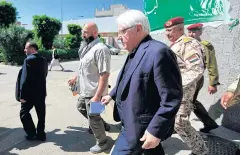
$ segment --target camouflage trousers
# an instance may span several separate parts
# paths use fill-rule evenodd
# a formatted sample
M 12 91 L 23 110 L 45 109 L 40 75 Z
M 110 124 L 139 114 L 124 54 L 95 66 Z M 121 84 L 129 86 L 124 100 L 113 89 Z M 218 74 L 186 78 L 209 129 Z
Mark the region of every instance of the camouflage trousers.
M 194 84 L 191 86 L 183 90 L 183 99 L 175 120 L 175 130 L 178 134 L 188 146 L 192 151 L 192 153 L 199 155 L 203 155 L 208 153 L 208 150 L 206 146 L 204 141 L 201 136 L 191 125 L 190 120 L 189 122 L 189 117 L 193 108 L 193 97 L 195 92 L 196 84 Z

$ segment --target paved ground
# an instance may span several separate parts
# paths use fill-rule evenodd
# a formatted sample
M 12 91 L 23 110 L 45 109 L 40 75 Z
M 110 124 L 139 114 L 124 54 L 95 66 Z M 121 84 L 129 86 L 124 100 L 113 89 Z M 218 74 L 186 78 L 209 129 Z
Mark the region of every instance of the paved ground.
M 51 155 L 89 155 L 89 148 L 96 143 L 92 136 L 87 131 L 88 126 L 87 121 L 76 109 L 76 103 L 77 97 L 73 97 L 70 91 L 69 92 L 67 81 L 75 75 L 75 71 L 78 66 L 78 61 L 73 61 L 71 62 L 64 62 L 63 65 L 66 70 L 65 72 L 57 71 L 58 68 L 53 68 L 54 70 L 49 73 L 47 81 L 48 91 L 48 95 L 46 100 L 47 108 L 46 123 L 47 141 L 43 143 L 26 141 L 23 136 L 24 132 L 19 117 L 20 104 L 15 101 L 14 90 L 15 92 L 15 83 L 19 68 L 19 67 L 0 65 L 0 142 L 0 154 L 3 155 Z M 171 155 L 177 154 L 178 155 L 186 155 L 190 153 L 190 151 L 182 141 L 178 135 L 174 134 L 172 137 L 163 143 L 166 154 Z M 111 131 L 107 133 L 110 140 L 110 144 L 112 146 L 119 132 L 118 125 L 112 120 L 112 109 L 113 105 L 109 104 L 103 116 L 106 121 L 111 124 Z M 120 55 L 118 56 L 112 56 L 112 60 L 111 75 L 109 83 L 114 86 L 117 75 L 124 62 L 126 55 Z M 239 142 L 239 134 L 229 131 L 221 127 L 212 133 L 214 133 L 220 136 Z M 210 146 L 215 144 L 214 148 L 211 148 L 211 151 L 218 149 L 218 143 L 222 144 L 223 139 L 220 140 L 214 137 L 215 141 L 209 138 L 209 142 Z M 191 117 L 192 123 L 196 129 L 202 128 L 202 124 L 192 115 Z M 225 145 L 221 147 L 227 151 L 230 147 L 226 148 L 226 144 L 228 145 L 233 144 L 226 141 Z M 34 110 L 31 111 L 36 123 L 36 115 Z M 225 155 L 226 153 L 216 153 L 210 154 Z M 110 150 L 109 150 L 101 154 L 109 154 Z

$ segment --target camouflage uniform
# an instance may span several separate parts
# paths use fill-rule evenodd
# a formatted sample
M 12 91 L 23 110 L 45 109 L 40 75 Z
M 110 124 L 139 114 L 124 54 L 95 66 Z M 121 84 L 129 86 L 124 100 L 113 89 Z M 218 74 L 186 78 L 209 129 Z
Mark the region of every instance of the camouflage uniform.
M 217 63 L 215 55 L 215 51 L 214 48 L 210 42 L 206 41 L 201 41 L 202 46 L 203 45 L 205 53 L 205 68 L 207 68 L 209 77 L 209 84 L 210 86 L 214 86 L 219 84 L 219 77 Z M 204 82 L 204 77 L 202 76 L 200 80 L 197 83 L 197 85 L 193 100 L 194 106 L 194 112 L 197 117 L 204 123 L 204 127 L 212 128 L 213 129 L 218 127 L 217 123 L 210 117 L 207 111 L 200 101 L 199 103 L 197 99 L 199 92 L 203 86 Z M 203 129 L 199 130 L 202 131 L 202 130 Z
M 204 62 L 203 64 L 204 57 L 203 48 L 201 44 L 196 40 L 187 36 L 183 35 L 170 47 L 174 52 L 176 54 L 182 77 L 183 89 L 183 99 L 179 110 L 176 116 L 175 126 L 175 130 L 188 146 L 192 151 L 194 153 L 200 155 L 208 153 L 207 148 L 202 138 L 198 132 L 192 127 L 189 120 L 189 116 L 193 108 L 193 99 L 196 88 L 197 81 L 203 76 L 204 70 Z

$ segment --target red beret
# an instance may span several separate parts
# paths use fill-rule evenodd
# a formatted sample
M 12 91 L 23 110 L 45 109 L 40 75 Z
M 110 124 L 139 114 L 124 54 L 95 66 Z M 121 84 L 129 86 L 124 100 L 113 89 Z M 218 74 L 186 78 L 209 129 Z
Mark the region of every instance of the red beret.
M 195 24 L 193 24 L 187 27 L 188 30 L 192 30 L 201 29 L 203 26 L 203 24 L 199 23 Z
M 169 19 L 164 25 L 165 28 L 168 28 L 178 24 L 184 23 L 184 18 L 182 17 L 174 17 L 176 18 Z

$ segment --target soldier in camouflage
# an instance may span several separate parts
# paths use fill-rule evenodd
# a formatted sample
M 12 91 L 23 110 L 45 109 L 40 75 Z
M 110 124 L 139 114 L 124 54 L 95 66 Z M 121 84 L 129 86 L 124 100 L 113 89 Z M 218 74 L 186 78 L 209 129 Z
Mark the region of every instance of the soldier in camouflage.
M 205 50 L 205 68 L 207 68 L 209 77 L 209 83 L 208 90 L 209 94 L 213 94 L 217 92 L 217 85 L 219 85 L 219 77 L 217 63 L 215 55 L 215 51 L 213 45 L 209 42 L 205 40 L 201 40 L 200 36 L 202 35 L 202 30 L 203 24 L 194 24 L 187 27 L 188 31 L 188 36 L 197 39 L 203 46 Z M 202 132 L 208 133 L 211 130 L 216 129 L 218 126 L 216 122 L 210 117 L 207 111 L 202 104 L 202 103 L 197 100 L 198 94 L 202 87 L 203 87 L 204 81 L 204 77 L 202 76 L 200 80 L 199 80 L 197 84 L 197 88 L 195 92 L 193 103 L 194 103 L 194 112 L 197 117 L 203 122 L 204 126 L 205 127 L 199 130 Z
M 197 40 L 187 36 L 184 33 L 184 23 L 183 25 L 184 19 L 181 17 L 177 17 L 169 20 L 164 25 L 166 29 L 166 34 L 168 38 L 171 43 L 171 48 L 176 55 L 177 59 L 180 69 L 182 77 L 183 93 L 183 99 L 179 110 L 176 116 L 175 125 L 174 129 L 184 141 L 192 151 L 192 155 L 203 155 L 208 153 L 208 150 L 201 136 L 191 125 L 189 120 L 189 116 L 193 108 L 193 101 L 194 95 L 196 88 L 197 83 L 203 75 L 204 71 L 204 57 L 203 48 L 201 44 Z

